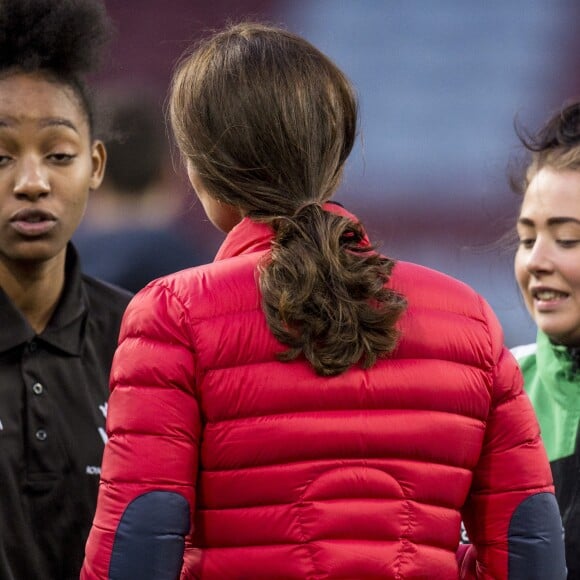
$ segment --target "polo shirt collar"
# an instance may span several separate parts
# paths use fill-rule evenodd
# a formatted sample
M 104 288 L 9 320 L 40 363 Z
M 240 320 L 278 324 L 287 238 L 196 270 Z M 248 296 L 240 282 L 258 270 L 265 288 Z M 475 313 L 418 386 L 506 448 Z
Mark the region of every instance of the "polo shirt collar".
M 78 255 L 73 245 L 69 243 L 67 247 L 65 266 L 65 284 L 58 304 L 46 328 L 38 336 L 23 315 L 0 287 L 0 352 L 6 351 L 31 340 L 35 338 L 71 355 L 79 355 L 81 351 L 84 326 L 87 312 L 87 307 L 82 285 L 82 280 Z
M 18 309 L 13 304 L 4 291 L 0 287 L 0 352 L 6 351 L 16 346 L 29 341 L 35 336 L 35 332 Z

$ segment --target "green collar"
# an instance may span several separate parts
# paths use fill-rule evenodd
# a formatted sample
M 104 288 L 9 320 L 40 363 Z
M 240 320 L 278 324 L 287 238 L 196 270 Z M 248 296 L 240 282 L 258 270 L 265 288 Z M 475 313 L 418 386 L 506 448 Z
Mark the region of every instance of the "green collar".
M 547 386 L 549 391 L 557 402 L 562 405 L 567 405 L 571 398 L 575 399 L 580 396 L 580 372 L 573 370 L 573 361 L 568 349 L 566 346 L 553 344 L 543 332 L 538 331 L 537 340 L 537 349 L 536 353 L 537 371 L 542 382 Z

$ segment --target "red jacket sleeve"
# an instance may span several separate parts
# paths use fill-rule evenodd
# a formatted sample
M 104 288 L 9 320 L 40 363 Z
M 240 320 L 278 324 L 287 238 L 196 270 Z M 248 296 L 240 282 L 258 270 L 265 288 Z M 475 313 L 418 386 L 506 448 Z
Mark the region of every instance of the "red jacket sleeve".
M 195 392 L 195 355 L 190 334 L 192 327 L 180 302 L 162 282 L 147 287 L 134 298 L 125 313 L 111 374 L 111 394 L 108 405 L 107 426 L 108 440 L 104 453 L 97 509 L 88 541 L 81 578 L 88 580 L 110 578 L 175 578 L 182 566 L 185 538 L 190 531 L 195 505 L 195 492 L 200 434 L 200 415 Z
M 523 378 L 514 358 L 503 345 L 503 339 L 499 325 L 488 306 L 484 304 L 491 330 L 490 339 L 495 349 L 491 374 L 491 409 L 487 422 L 483 451 L 475 471 L 470 493 L 462 514 L 472 545 L 459 555 L 460 578 L 527 580 L 538 578 L 566 578 L 561 520 L 553 492 L 552 478 L 547 456 L 540 437 L 540 429 L 530 402 L 523 389 Z

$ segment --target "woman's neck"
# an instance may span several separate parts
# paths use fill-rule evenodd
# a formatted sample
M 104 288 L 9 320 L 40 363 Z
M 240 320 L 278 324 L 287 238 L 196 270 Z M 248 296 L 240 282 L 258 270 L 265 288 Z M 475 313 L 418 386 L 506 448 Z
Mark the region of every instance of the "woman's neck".
M 41 333 L 48 323 L 55 309 L 64 287 L 65 271 L 64 252 L 62 256 L 58 256 L 51 261 L 31 264 L 11 263 L 0 263 L 0 286 L 14 304 L 22 313 L 37 334 Z

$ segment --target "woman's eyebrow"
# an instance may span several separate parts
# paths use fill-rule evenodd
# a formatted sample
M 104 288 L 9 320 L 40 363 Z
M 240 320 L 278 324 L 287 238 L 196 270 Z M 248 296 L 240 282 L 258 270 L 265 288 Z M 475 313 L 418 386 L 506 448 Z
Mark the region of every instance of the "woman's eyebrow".
M 561 217 L 557 216 L 548 219 L 546 223 L 550 226 L 563 224 L 570 223 L 574 223 L 580 225 L 580 220 L 572 217 Z M 524 217 L 520 217 L 518 220 L 518 224 L 532 227 L 536 224 L 534 221 L 528 218 Z
M 547 220 L 547 224 L 550 225 L 556 225 L 568 223 L 575 223 L 580 225 L 580 220 L 572 217 L 552 217 Z
M 71 129 L 77 133 L 80 133 L 74 123 L 69 120 L 65 118 L 57 117 L 50 118 L 42 119 L 38 124 L 42 127 L 63 126 Z

